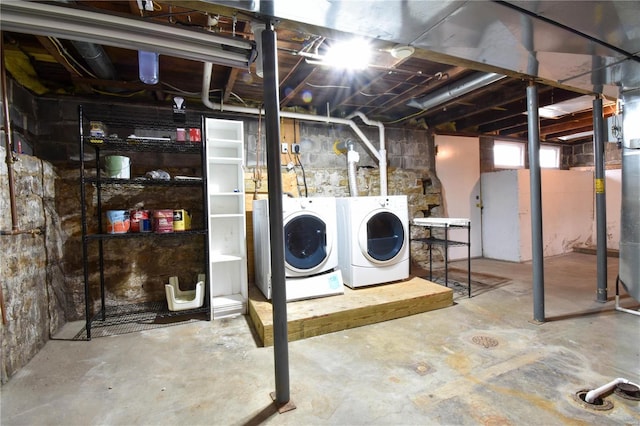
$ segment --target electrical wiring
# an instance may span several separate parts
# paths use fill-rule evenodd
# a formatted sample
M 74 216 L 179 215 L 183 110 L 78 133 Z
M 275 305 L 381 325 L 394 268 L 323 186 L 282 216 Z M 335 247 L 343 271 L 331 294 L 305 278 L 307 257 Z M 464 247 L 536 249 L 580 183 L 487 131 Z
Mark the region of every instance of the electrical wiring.
M 92 87 L 92 91 L 99 94 L 112 96 L 117 97 L 127 98 L 142 94 L 146 91 L 142 90 L 134 92 L 127 94 L 118 93 L 114 93 L 103 91 L 93 88 Z
M 300 160 L 300 155 L 299 151 L 293 153 L 297 164 L 300 168 L 302 172 L 303 183 L 305 192 L 305 197 L 308 197 L 308 189 L 306 180 L 306 176 L 304 168 Z M 297 144 L 296 120 L 294 119 L 293 121 L 294 144 Z
M 317 85 L 310 83 L 307 82 L 306 85 L 307 85 L 314 88 L 334 88 L 347 89 L 351 89 L 351 87 L 349 86 L 330 85 Z
M 384 124 L 394 124 L 420 115 L 425 113 L 425 111 L 423 110 L 421 110 L 417 112 L 407 116 L 391 121 L 381 122 Z
M 304 168 L 300 160 L 300 154 L 298 153 L 294 153 L 294 157 L 296 160 L 297 164 L 300 168 L 302 172 L 303 178 L 303 182 L 305 193 L 305 197 L 308 197 L 308 191 L 306 179 L 306 176 Z
M 97 78 L 93 73 L 88 70 L 71 55 L 57 38 L 53 37 L 47 37 L 51 42 L 57 51 L 64 60 L 73 71 L 79 76 L 84 76 L 76 67 L 80 68 L 85 74 L 93 78 Z M 69 61 L 73 61 L 73 64 Z

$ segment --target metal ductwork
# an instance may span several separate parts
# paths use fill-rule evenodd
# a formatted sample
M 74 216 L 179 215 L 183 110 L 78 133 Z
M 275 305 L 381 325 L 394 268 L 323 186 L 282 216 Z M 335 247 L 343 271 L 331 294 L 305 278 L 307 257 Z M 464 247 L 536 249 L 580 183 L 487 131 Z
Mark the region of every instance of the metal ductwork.
M 117 79 L 117 73 L 111 61 L 101 45 L 77 40 L 71 40 L 71 43 L 87 64 L 98 78 L 106 80 L 113 80 Z M 68 4 L 74 4 L 75 2 L 67 0 L 57 0 L 61 3 Z
M 109 80 L 113 80 L 117 79 L 117 74 L 111 61 L 102 47 L 93 43 L 89 43 L 80 41 L 71 41 L 74 47 L 86 62 L 99 79 Z
M 407 103 L 407 106 L 415 107 L 420 109 L 427 110 L 444 103 L 450 100 L 461 96 L 496 82 L 506 77 L 504 75 L 493 73 L 476 73 L 446 87 L 424 97 L 413 99 Z
M 624 102 L 623 119 L 622 175 L 621 213 L 619 259 L 619 278 L 628 293 L 635 299 L 640 301 L 640 223 L 638 219 L 640 215 L 640 129 L 637 125 L 640 121 L 640 88 L 631 91 L 622 93 L 622 98 Z

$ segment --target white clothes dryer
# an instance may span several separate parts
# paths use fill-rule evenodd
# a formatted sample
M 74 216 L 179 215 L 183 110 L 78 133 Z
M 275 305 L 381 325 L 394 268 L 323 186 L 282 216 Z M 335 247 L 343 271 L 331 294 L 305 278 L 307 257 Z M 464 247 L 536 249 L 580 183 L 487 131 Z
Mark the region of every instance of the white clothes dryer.
M 337 229 L 335 197 L 315 197 L 313 198 L 283 198 L 284 263 L 285 267 L 287 301 L 291 301 L 344 293 L 342 278 L 338 267 Z M 271 260 L 272 250 L 269 233 L 268 200 L 254 200 L 253 206 L 254 247 L 255 257 L 255 276 L 256 284 L 267 298 L 271 299 Z
M 399 196 L 380 196 L 340 198 L 336 199 L 339 244 L 339 267 L 343 275 L 344 283 L 352 288 L 401 280 L 409 277 L 410 250 L 408 216 L 408 204 L 406 195 Z

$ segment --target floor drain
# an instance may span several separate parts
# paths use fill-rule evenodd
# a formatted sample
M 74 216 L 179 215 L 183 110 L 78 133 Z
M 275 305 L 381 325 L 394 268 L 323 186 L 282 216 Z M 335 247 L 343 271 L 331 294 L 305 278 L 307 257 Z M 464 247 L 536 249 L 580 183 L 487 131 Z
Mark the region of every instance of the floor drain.
M 618 396 L 625 399 L 636 401 L 640 401 L 640 388 L 632 384 L 626 383 L 619 383 L 614 390 L 614 393 Z
M 593 403 L 589 403 L 585 400 L 587 393 L 591 390 L 580 390 L 574 394 L 574 400 L 579 403 L 582 407 L 598 411 L 607 411 L 613 409 L 613 403 L 607 400 L 605 400 L 599 397 L 596 398 Z
M 419 362 L 412 366 L 414 370 L 418 375 L 422 376 L 426 375 L 432 371 L 432 367 L 429 365 L 423 362 Z
M 499 343 L 498 343 L 497 339 L 491 337 L 485 336 L 473 336 L 471 340 L 475 344 L 476 344 L 485 348 L 489 348 L 498 346 Z

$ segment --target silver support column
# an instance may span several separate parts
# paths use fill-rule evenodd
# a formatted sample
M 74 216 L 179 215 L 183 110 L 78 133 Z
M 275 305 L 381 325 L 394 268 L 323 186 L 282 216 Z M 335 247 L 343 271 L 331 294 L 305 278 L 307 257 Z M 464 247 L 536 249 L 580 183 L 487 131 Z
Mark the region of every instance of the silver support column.
M 596 225 L 597 257 L 597 288 L 596 301 L 603 303 L 607 302 L 607 250 L 606 219 L 606 205 L 604 159 L 604 129 L 603 106 L 602 98 L 599 94 L 593 102 L 594 153 L 595 173 Z
M 540 323 L 545 322 L 544 297 L 544 265 L 541 190 L 541 174 L 539 160 L 539 150 L 540 146 L 539 135 L 538 93 L 536 83 L 532 81 L 526 90 L 527 96 L 528 124 L 529 161 L 530 175 L 531 218 L 532 246 L 533 284 L 533 299 L 534 321 Z
M 273 28 L 273 22 L 269 21 L 262 33 L 262 46 L 263 58 L 257 58 L 263 61 L 263 68 L 264 76 L 263 80 L 266 146 L 267 161 L 269 206 L 269 226 L 271 242 L 271 265 L 274 353 L 275 379 L 275 393 L 271 395 L 279 409 L 289 404 L 290 395 L 288 347 L 288 332 L 284 256 L 284 245 L 282 187 L 280 152 L 280 138 L 279 83 L 277 61 L 277 41 L 276 34 Z

